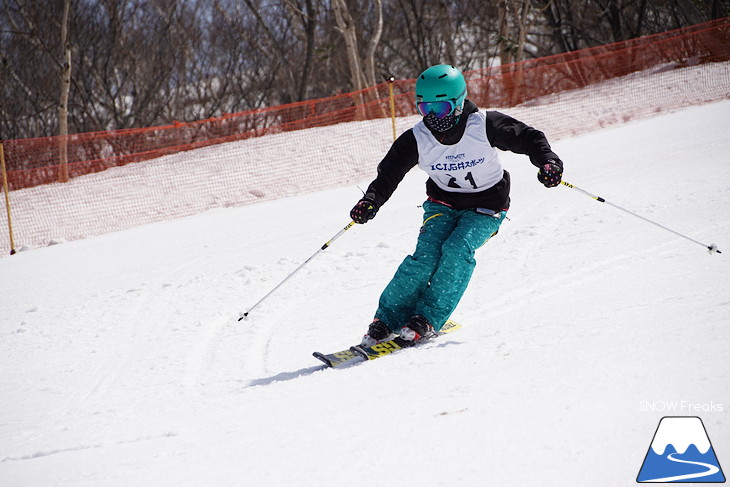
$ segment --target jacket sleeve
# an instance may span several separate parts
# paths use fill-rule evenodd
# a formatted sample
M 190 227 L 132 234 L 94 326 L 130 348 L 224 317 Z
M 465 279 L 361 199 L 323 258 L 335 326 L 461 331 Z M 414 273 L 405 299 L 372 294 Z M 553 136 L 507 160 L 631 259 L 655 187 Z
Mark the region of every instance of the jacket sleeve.
M 376 205 L 381 206 L 390 198 L 397 187 L 404 177 L 406 173 L 418 163 L 418 152 L 416 140 L 411 128 L 398 137 L 377 167 L 377 176 L 370 184 L 366 192 L 365 197 L 376 203 Z
M 487 111 L 487 135 L 491 144 L 499 149 L 528 155 L 533 166 L 539 167 L 550 159 L 554 160 L 558 165 L 563 166 L 562 162 L 552 150 L 544 133 L 526 124 L 506 115 L 496 111 Z

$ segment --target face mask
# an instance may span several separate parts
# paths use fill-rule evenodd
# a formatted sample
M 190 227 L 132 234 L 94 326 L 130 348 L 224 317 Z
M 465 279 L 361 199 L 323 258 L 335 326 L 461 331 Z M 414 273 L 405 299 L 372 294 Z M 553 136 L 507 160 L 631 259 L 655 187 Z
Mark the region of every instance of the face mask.
M 449 115 L 439 118 L 433 113 L 429 113 L 427 116 L 423 117 L 423 121 L 427 127 L 437 132 L 444 132 L 454 127 L 457 123 L 459 119 L 459 116 L 453 113 Z

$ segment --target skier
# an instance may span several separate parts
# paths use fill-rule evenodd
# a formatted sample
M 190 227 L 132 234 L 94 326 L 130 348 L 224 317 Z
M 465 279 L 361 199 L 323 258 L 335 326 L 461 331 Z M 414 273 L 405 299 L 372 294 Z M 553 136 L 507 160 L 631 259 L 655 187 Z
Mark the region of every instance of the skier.
M 379 209 L 391 196 L 407 172 L 416 165 L 428 174 L 423 222 L 414 253 L 406 257 L 380 296 L 378 309 L 360 345 L 368 347 L 389 339 L 395 334 L 408 341 L 417 340 L 441 329 L 456 307 L 467 287 L 475 266 L 474 252 L 496 234 L 509 208 L 510 174 L 502 168 L 496 148 L 528 155 L 532 164 L 538 168 L 537 179 L 547 188 L 559 186 L 564 164 L 552 150 L 544 133 L 497 111 L 480 112 L 477 106 L 467 98 L 467 83 L 460 70 L 451 65 L 436 65 L 428 68 L 417 78 L 415 90 L 416 109 L 424 118 L 398 137 L 378 166 L 377 174 L 364 195 L 351 210 L 350 216 L 355 223 L 364 224 L 374 217 Z

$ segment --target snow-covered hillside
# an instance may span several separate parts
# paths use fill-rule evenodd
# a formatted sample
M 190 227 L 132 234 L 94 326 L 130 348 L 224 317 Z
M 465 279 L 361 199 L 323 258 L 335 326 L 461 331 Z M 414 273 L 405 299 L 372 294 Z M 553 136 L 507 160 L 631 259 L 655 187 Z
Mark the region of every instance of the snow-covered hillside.
M 453 317 L 465 328 L 426 346 L 341 370 L 323 369 L 310 352 L 335 350 L 359 340 L 373 314 L 379 293 L 404 255 L 413 249 L 420 221 L 425 175 L 413 171 L 373 222 L 351 229 L 241 323 L 236 318 L 343 227 L 360 192 L 354 186 L 213 212 L 30 251 L 0 260 L 0 484 L 11 486 L 224 486 L 419 485 L 612 486 L 633 484 L 660 418 L 665 415 L 700 415 L 722 466 L 730 465 L 730 376 L 727 353 L 730 337 L 730 135 L 730 101 L 723 101 L 555 142 L 554 149 L 566 162 L 565 180 L 724 251 L 713 256 L 698 246 L 564 187 L 545 189 L 535 179 L 535 170 L 523 156 L 503 153 L 503 162 L 513 175 L 513 206 L 498 236 L 477 252 L 478 266 L 471 286 Z M 681 410 L 663 411 L 645 405 L 679 403 Z

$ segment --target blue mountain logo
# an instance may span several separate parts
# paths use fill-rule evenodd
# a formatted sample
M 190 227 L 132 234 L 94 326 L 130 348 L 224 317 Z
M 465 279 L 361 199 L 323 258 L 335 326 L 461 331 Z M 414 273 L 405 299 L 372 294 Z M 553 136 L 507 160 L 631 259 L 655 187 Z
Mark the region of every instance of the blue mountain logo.
M 663 417 L 660 421 L 637 478 L 638 483 L 664 483 L 673 482 L 682 483 L 686 482 L 701 483 L 724 483 L 726 480 L 708 436 L 704 425 L 699 417 Z

